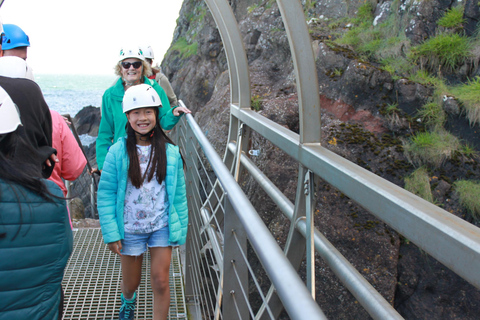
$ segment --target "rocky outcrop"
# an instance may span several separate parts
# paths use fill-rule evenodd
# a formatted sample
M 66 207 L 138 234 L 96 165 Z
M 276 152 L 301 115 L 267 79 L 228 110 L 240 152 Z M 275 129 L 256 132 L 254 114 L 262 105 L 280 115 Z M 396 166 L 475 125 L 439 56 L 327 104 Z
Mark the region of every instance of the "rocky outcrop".
M 480 9 L 478 3 L 472 0 L 467 0 L 465 4 L 464 18 L 465 20 L 464 27 L 466 35 L 470 36 L 474 35 L 480 20 Z
M 87 134 L 94 137 L 98 136 L 98 132 L 101 115 L 100 108 L 92 106 L 88 106 L 81 109 L 76 115 L 72 123 L 75 125 L 76 130 L 79 135 Z
M 90 188 L 92 183 L 98 184 L 99 179 L 98 175 L 94 175 L 95 182 L 92 181 L 92 177 L 89 173 L 88 164 L 85 168 L 83 173 L 71 184 L 71 196 L 76 197 L 72 205 L 75 209 L 72 217 L 73 221 L 80 221 L 85 218 L 98 218 L 96 211 L 92 203 Z M 88 135 L 94 137 L 98 136 L 98 130 L 100 122 L 100 107 L 87 106 L 80 110 L 74 117 L 73 122 L 78 135 Z M 83 145 L 83 150 L 88 160 L 89 165 L 94 168 L 96 167 L 96 144 L 95 141 L 89 145 Z
M 400 137 L 411 134 L 419 128 L 415 116 L 418 110 L 432 95 L 433 88 L 404 79 L 395 79 L 374 64 L 358 58 L 356 54 L 347 48 L 336 46 L 326 40 L 336 36 L 325 28 L 312 30 L 312 45 L 316 59 L 322 114 L 322 144 L 342 156 L 398 185 L 403 186 L 403 178 L 415 169 L 404 158 Z M 315 221 L 316 226 L 406 319 L 471 319 L 480 312 L 480 292 L 432 259 L 427 257 L 415 246 L 339 192 L 323 182 L 319 184 L 320 203 Z M 173 39 L 173 45 L 181 39 L 197 46 L 196 54 L 187 57 L 178 49 L 170 49 L 162 63 L 162 68 L 169 78 L 176 93 L 195 113 L 195 117 L 209 139 L 220 155 L 224 154 L 229 118 L 230 89 L 225 55 L 219 34 L 205 4 L 199 0 L 184 0 Z M 241 31 L 249 65 L 252 94 L 258 102 L 258 113 L 298 133 L 298 107 L 295 78 L 288 43 L 280 13 L 274 1 L 230 0 Z M 436 33 L 436 20 L 454 3 L 448 0 L 420 1 L 379 1 L 375 11 L 375 23 L 379 23 L 391 12 L 398 12 L 398 22 L 405 27 L 407 35 L 413 44 L 419 43 Z M 368 315 L 349 292 L 339 282 L 323 261 L 317 258 L 318 274 L 317 301 L 328 317 L 335 319 L 369 319 Z M 251 142 L 252 149 L 260 150 L 260 155 L 251 158 L 291 201 L 295 198 L 298 165 L 276 147 L 253 132 Z M 480 170 L 476 162 L 466 163 L 461 159 L 455 159 L 433 174 L 437 179 L 433 188 L 436 196 L 445 209 L 461 217 L 466 217 L 451 189 L 451 185 L 457 178 L 471 174 L 480 176 Z M 286 240 L 289 223 L 251 178 L 246 177 L 241 185 L 266 224 L 281 244 Z M 318 21 L 353 16 L 362 2 L 320 0 L 316 1 L 303 0 L 303 4 L 307 13 Z M 385 112 L 386 105 L 397 104 L 399 110 L 393 115 Z M 469 129 L 468 124 L 461 129 L 473 134 L 477 127 Z M 447 105 L 449 112 L 455 113 L 455 105 Z M 450 288 L 457 288 L 461 294 L 454 294 Z M 477 19 L 474 4 L 472 20 Z M 195 18 L 200 12 L 202 20 Z

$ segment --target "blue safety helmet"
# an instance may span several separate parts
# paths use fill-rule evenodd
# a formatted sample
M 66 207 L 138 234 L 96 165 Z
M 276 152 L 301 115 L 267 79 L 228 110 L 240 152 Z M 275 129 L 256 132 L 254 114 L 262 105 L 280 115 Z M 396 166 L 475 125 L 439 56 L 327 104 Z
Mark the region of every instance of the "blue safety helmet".
M 2 37 L 2 50 L 8 50 L 20 47 L 29 47 L 30 45 L 29 38 L 26 34 L 21 28 L 16 25 L 12 24 L 3 24 L 4 34 Z

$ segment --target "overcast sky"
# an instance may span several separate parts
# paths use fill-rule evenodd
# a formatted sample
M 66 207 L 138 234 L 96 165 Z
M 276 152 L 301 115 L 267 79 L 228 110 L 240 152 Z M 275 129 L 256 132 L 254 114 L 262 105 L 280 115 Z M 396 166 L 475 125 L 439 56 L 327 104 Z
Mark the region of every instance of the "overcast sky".
M 53 73 L 58 74 L 112 74 L 121 46 L 130 44 L 151 45 L 154 50 L 155 58 L 154 63 L 160 63 L 171 43 L 176 23 L 183 0 L 84 0 L 80 1 L 68 0 L 5 0 L 0 10 L 0 18 L 4 24 L 15 24 L 22 28 L 30 38 L 31 45 L 28 51 L 28 64 L 32 67 L 35 74 Z

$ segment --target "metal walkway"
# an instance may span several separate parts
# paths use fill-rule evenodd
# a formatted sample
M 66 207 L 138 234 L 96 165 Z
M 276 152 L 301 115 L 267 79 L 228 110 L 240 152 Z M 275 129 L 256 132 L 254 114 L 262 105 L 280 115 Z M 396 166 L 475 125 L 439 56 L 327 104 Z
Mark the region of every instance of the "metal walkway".
M 63 283 L 63 287 L 65 295 L 64 306 L 64 320 L 75 319 L 117 319 L 120 305 L 120 293 L 121 270 L 119 257 L 110 252 L 103 241 L 100 229 L 79 229 L 74 232 L 74 249 L 66 268 Z M 187 319 L 180 259 L 180 248 L 175 248 L 172 253 L 172 260 L 170 270 L 170 281 L 171 299 L 169 315 L 169 319 Z M 150 288 L 149 276 L 150 272 L 150 258 L 148 253 L 144 256 L 142 279 L 138 292 L 136 319 L 153 319 L 153 294 Z
M 322 288 L 321 272 L 316 264 L 316 257 L 324 261 L 342 284 L 373 319 L 404 319 L 394 308 L 341 252 L 315 225 L 316 208 L 325 200 L 316 197 L 315 181 L 321 179 L 363 208 L 474 286 L 480 289 L 480 229 L 450 213 L 330 151 L 321 144 L 321 110 L 315 62 L 301 0 L 276 0 L 281 14 L 289 41 L 296 79 L 299 109 L 299 133 L 293 132 L 251 109 L 251 91 L 248 60 L 236 18 L 227 0 L 205 0 L 223 40 L 230 77 L 230 125 L 223 161 L 208 139 L 206 128 L 200 128 L 192 114 L 185 115 L 172 132 L 176 144 L 181 148 L 187 168 L 186 179 L 189 213 L 189 229 L 186 244 L 184 282 L 182 277 L 178 250 L 174 252 L 171 271 L 172 297 L 169 319 L 187 319 L 184 300 L 188 300 L 189 319 L 235 320 L 252 319 L 327 319 L 316 300 L 316 288 Z M 104 246 L 99 229 L 75 231 L 75 248 L 64 277 L 65 303 L 65 319 L 113 319 L 119 306 L 120 261 Z M 250 156 L 254 132 L 299 163 L 295 200 L 288 199 Z M 277 207 L 271 212 L 282 216 L 288 235 L 283 249 L 239 185 L 251 177 Z M 152 318 L 152 301 L 148 280 L 149 271 L 144 273 L 138 300 L 138 319 Z M 306 281 L 300 278 L 298 270 L 305 270 Z M 145 260 L 145 271 L 149 269 L 147 256 Z

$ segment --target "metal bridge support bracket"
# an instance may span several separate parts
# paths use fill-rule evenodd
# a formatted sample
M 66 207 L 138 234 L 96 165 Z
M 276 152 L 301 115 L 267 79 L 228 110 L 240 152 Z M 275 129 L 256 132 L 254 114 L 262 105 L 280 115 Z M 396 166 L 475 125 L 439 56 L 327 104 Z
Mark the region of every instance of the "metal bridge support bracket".
M 315 257 L 314 234 L 314 216 L 315 204 L 314 173 L 308 169 L 305 177 L 304 188 L 306 204 L 306 218 L 307 228 L 306 243 L 307 277 L 307 286 L 312 294 L 313 299 L 315 299 Z
M 237 182 L 239 182 L 239 178 L 241 163 L 240 163 L 242 151 L 242 146 L 244 129 L 244 125 L 245 124 L 241 123 L 238 130 L 237 141 L 237 148 L 235 158 L 235 166 L 234 177 Z
M 65 180 L 65 186 L 67 190 L 67 194 L 66 197 L 69 198 L 71 197 L 71 181 L 67 180 Z M 66 202 L 67 206 L 71 213 L 72 210 L 71 205 L 71 200 L 67 199 Z M 92 203 L 93 205 L 93 202 Z
M 284 251 L 286 256 L 291 263 L 294 269 L 298 270 L 305 255 L 306 243 L 306 238 L 300 233 L 296 227 L 296 222 L 299 219 L 305 219 L 306 205 L 305 185 L 303 178 L 307 176 L 308 171 L 304 166 L 300 166 L 298 175 L 299 179 L 297 187 L 294 213 L 290 223 L 290 227 L 288 236 Z M 273 286 L 272 286 L 267 294 L 268 305 L 272 313 L 277 317 L 279 316 L 283 308 L 282 303 L 277 295 Z M 267 306 L 263 305 L 258 313 L 261 316 L 257 318 L 263 320 L 269 319 L 266 309 Z
M 227 196 L 225 196 L 224 206 L 225 210 L 224 231 L 224 246 L 230 250 L 224 250 L 224 255 L 223 292 L 229 294 L 224 294 L 224 301 L 222 311 L 223 315 L 222 319 L 249 319 L 248 298 L 248 269 L 245 262 L 243 261 L 242 250 L 246 256 L 247 248 L 247 241 L 246 233 L 231 204 Z M 234 263 L 238 261 L 242 263 Z M 246 294 L 245 297 L 242 292 Z

